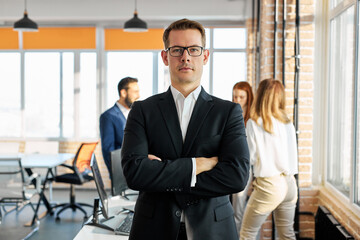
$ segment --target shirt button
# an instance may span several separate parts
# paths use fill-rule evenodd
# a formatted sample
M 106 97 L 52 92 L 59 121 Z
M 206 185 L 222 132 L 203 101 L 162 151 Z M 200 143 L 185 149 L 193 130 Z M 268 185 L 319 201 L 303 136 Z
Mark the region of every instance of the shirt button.
M 179 217 L 181 216 L 181 211 L 177 210 L 175 213 L 176 216 Z

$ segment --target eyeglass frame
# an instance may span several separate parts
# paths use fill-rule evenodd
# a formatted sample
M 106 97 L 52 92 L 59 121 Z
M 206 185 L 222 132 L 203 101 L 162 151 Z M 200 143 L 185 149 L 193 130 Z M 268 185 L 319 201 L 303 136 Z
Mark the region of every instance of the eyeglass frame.
M 175 57 L 182 57 L 185 51 L 186 50 L 189 56 L 196 57 L 198 57 L 202 55 L 205 49 L 204 47 L 200 46 L 190 46 L 186 47 L 178 46 L 173 46 L 172 47 L 168 47 L 166 50 L 165 48 L 165 52 L 169 52 L 170 56 Z M 181 55 L 177 56 L 173 56 L 169 50 L 171 50 L 171 48 L 182 48 L 182 52 Z M 201 49 L 200 54 L 195 56 L 190 54 L 189 49 L 189 48 L 193 48 L 194 47 L 199 47 Z

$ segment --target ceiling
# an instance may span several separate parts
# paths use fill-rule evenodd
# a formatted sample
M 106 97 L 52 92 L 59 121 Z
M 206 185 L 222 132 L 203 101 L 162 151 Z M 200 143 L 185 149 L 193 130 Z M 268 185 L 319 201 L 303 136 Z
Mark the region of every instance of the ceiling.
M 246 19 L 251 17 L 252 9 L 251 4 L 253 0 L 146 0 L 137 0 L 138 17 L 147 22 L 149 28 L 160 28 L 165 27 L 172 21 L 183 18 L 187 18 L 198 21 L 207 26 L 236 26 L 243 25 Z M 27 9 L 30 18 L 35 21 L 41 26 L 88 25 L 112 27 L 122 27 L 124 22 L 132 18 L 135 7 L 135 0 L 27 0 Z M 24 0 L 0 0 L 0 26 L 12 26 L 14 22 L 22 18 L 24 10 Z

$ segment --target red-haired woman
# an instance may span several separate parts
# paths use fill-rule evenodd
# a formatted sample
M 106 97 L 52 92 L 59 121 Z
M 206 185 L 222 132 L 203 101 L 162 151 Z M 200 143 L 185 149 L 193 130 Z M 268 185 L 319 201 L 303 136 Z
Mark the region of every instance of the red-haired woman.
M 253 94 L 251 86 L 248 82 L 239 82 L 234 85 L 233 90 L 233 94 L 232 96 L 233 102 L 240 104 L 243 111 L 243 116 L 245 125 L 246 127 L 247 122 L 250 117 L 250 110 L 253 100 Z M 252 180 L 252 171 L 250 167 L 249 179 L 247 185 L 243 191 L 232 195 L 232 205 L 233 203 L 235 222 L 239 234 L 241 226 L 243 217 L 245 211 L 246 203 L 248 197 L 248 193 Z
M 245 126 L 247 122 L 250 117 L 250 108 L 253 101 L 253 94 L 252 89 L 249 83 L 247 82 L 239 82 L 234 85 L 232 98 L 234 103 L 236 103 L 240 104 L 243 111 L 243 114 Z

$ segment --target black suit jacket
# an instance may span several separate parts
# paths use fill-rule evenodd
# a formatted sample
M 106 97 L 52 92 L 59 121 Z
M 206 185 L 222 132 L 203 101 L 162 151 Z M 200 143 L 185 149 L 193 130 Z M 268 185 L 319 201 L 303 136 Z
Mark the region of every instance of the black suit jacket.
M 176 108 L 170 88 L 167 92 L 153 96 L 143 101 L 135 102 L 127 119 L 122 150 L 122 166 L 129 188 L 141 191 L 136 204 L 134 219 L 129 239 L 137 239 L 176 240 L 180 224 L 181 211 L 184 211 L 189 223 L 187 230 L 192 232 L 195 240 L 216 240 L 223 239 L 230 240 L 238 238 L 233 215 L 233 210 L 229 200 L 229 194 L 238 192 L 243 190 L 247 182 L 249 170 L 249 155 L 245 132 L 245 128 L 240 105 L 211 96 L 202 89 L 194 108 L 187 131 L 184 144 Z M 197 175 L 196 186 L 191 188 L 190 184 L 192 172 L 192 157 L 212 157 L 217 155 L 220 162 L 211 170 Z M 161 161 L 147 159 L 148 154 L 154 154 L 163 160 Z

